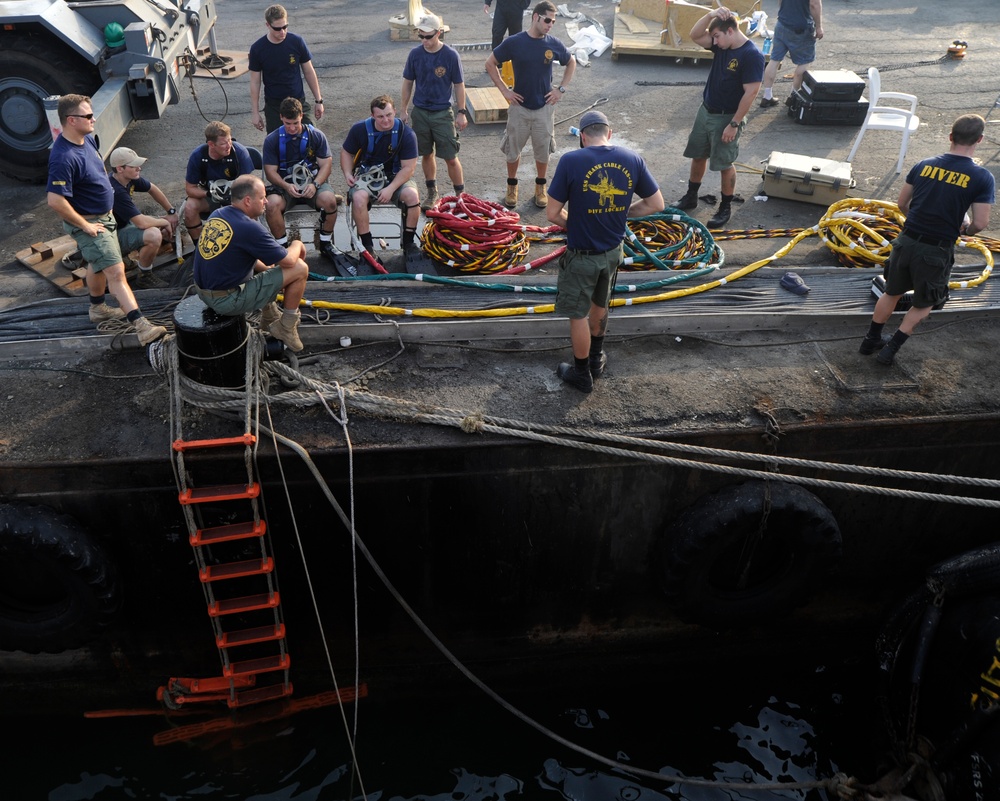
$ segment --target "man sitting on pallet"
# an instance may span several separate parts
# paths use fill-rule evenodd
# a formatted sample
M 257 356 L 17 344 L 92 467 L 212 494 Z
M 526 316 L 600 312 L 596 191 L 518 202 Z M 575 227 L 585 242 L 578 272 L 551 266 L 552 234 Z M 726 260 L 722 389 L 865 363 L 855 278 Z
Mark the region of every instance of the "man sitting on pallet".
M 304 349 L 297 330 L 300 320 L 299 305 L 304 295 L 309 271 L 305 260 L 305 247 L 301 241 L 293 241 L 285 248 L 278 244 L 270 233 L 258 220 L 267 205 L 264 183 L 254 175 L 237 177 L 231 188 L 231 205 L 216 210 L 209 218 L 195 254 L 193 272 L 196 292 L 205 304 L 221 315 L 232 316 L 245 314 L 261 309 L 261 328 L 296 352 Z M 279 310 L 274 300 L 284 291 L 283 309 Z
M 185 180 L 186 200 L 183 207 L 184 223 L 193 242 L 197 247 L 202 225 L 202 216 L 230 203 L 230 185 L 238 176 L 253 173 L 254 167 L 249 151 L 241 144 L 233 140 L 230 127 L 223 122 L 213 121 L 206 126 L 204 134 L 206 142 L 191 153 L 187 166 Z
M 401 246 L 408 254 L 416 248 L 414 240 L 420 212 L 420 197 L 413 177 L 418 157 L 417 140 L 413 130 L 397 119 L 392 98 L 386 94 L 373 99 L 370 105 L 371 117 L 353 125 L 343 143 L 340 161 L 343 174 L 348 185 L 348 201 L 362 246 L 375 261 L 379 261 L 375 255 L 369 212 L 374 201 L 382 205 L 394 203 L 406 212 Z
M 279 114 L 283 124 L 266 136 L 263 149 L 264 174 L 270 184 L 267 188 L 266 219 L 271 232 L 280 246 L 287 246 L 288 240 L 283 212 L 298 203 L 305 203 L 318 210 L 320 218 L 320 253 L 336 264 L 337 254 L 333 246 L 333 234 L 339 206 L 344 199 L 335 193 L 328 182 L 333 169 L 333 160 L 326 136 L 313 126 L 303 124 L 303 110 L 300 101 L 294 98 L 286 98 L 281 104 Z

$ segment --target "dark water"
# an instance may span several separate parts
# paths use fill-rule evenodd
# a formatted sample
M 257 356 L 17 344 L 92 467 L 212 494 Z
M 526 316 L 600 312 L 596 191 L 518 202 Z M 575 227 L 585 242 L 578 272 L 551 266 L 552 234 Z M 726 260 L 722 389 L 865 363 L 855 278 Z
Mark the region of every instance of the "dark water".
M 6 719 L 9 745 L 4 749 L 3 799 L 64 801 L 128 799 L 347 799 L 362 798 L 361 782 L 368 799 L 433 799 L 437 801 L 480 801 L 522 798 L 604 800 L 825 798 L 819 791 L 753 792 L 745 781 L 809 781 L 842 770 L 868 781 L 873 758 L 871 689 L 865 668 L 812 666 L 789 672 L 771 668 L 752 676 L 736 657 L 730 668 L 685 680 L 654 669 L 590 683 L 585 676 L 545 677 L 543 665 L 507 698 L 521 710 L 565 738 L 602 755 L 643 768 L 736 782 L 730 789 L 694 788 L 625 776 L 548 739 L 456 677 L 453 693 L 391 695 L 372 685 L 358 707 L 357 750 L 361 781 L 350 771 L 351 757 L 339 711 L 329 707 L 245 728 L 226 730 L 166 745 L 154 745 L 154 738 L 176 726 L 201 721 L 202 717 L 168 721 L 161 717 L 100 719 L 62 718 Z M 354 706 L 347 706 L 348 722 L 353 727 Z

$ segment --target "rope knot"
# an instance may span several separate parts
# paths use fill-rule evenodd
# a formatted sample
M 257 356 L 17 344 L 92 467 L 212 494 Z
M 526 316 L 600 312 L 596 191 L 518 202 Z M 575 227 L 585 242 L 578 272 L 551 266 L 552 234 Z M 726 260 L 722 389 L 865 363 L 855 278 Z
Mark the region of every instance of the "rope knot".
M 476 414 L 474 415 L 469 415 L 463 418 L 460 425 L 461 430 L 465 433 L 473 434 L 474 433 L 481 433 L 484 426 L 484 422 L 481 415 Z

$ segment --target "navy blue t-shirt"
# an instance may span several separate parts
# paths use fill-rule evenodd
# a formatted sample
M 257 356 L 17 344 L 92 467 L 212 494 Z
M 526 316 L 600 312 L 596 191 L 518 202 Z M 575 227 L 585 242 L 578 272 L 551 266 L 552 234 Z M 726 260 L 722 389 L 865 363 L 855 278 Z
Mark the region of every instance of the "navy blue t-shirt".
M 254 173 L 253 163 L 247 148 L 238 142 L 233 141 L 230 155 L 222 159 L 212 159 L 209 155 L 208 143 L 204 144 L 194 150 L 189 158 L 186 170 L 185 181 L 194 185 L 204 184 L 217 180 L 233 180 L 240 175 Z
M 250 279 L 257 260 L 269 265 L 275 264 L 285 258 L 287 251 L 277 243 L 272 235 L 259 221 L 249 218 L 241 209 L 227 206 L 214 211 L 206 222 L 198 243 L 194 261 L 193 274 L 195 284 L 202 289 L 222 290 L 234 288 Z
M 395 164 L 401 161 L 418 158 L 416 135 L 409 126 L 403 125 L 398 137 L 396 154 L 390 154 L 392 139 L 391 131 L 376 131 L 372 157 L 366 158 L 369 138 L 366 121 L 361 121 L 352 126 L 342 146 L 344 150 L 353 156 L 360 152 L 360 161 L 371 167 L 381 163 L 390 179 L 397 173 Z
M 303 37 L 288 31 L 284 40 L 279 43 L 273 43 L 265 35 L 251 45 L 248 57 L 248 66 L 251 71 L 260 72 L 264 88 L 264 99 L 279 103 L 287 97 L 299 99 L 304 98 L 304 88 L 301 65 L 313 59 Z
M 556 37 L 549 35 L 537 39 L 522 31 L 505 39 L 492 53 L 499 64 L 511 60 L 514 73 L 514 82 L 513 91 L 524 98 L 520 105 L 529 110 L 536 110 L 545 106 L 545 95 L 552 90 L 552 63 L 557 62 L 565 67 L 572 57 L 565 45 Z
M 588 147 L 561 155 L 547 193 L 558 202 L 569 204 L 567 232 L 567 245 L 570 249 L 605 251 L 610 250 L 622 242 L 625 233 L 627 213 L 634 195 L 645 198 L 655 194 L 659 187 L 642 157 L 628 148 L 612 145 Z
M 809 8 L 810 4 L 809 0 L 782 0 L 778 13 L 778 20 L 783 25 L 795 30 L 805 29 L 814 25 L 814 21 Z
M 89 216 L 107 213 L 113 208 L 114 195 L 110 180 L 99 152 L 93 135 L 87 135 L 83 144 L 77 146 L 61 135 L 56 138 L 50 152 L 47 191 L 66 197 L 73 209 L 81 215 Z
M 460 57 L 454 49 L 445 44 L 436 52 L 430 53 L 421 45 L 411 49 L 403 70 L 403 78 L 415 82 L 413 101 L 414 106 L 430 111 L 438 111 L 448 108 L 451 104 L 453 85 L 464 83 L 464 76 Z
M 733 49 L 723 49 L 713 44 L 709 49 L 714 53 L 711 69 L 703 94 L 705 104 L 714 109 L 728 113 L 733 113 L 737 110 L 745 92 L 744 85 L 762 82 L 765 63 L 763 54 L 753 42 L 748 40 L 743 46 Z
M 148 193 L 152 183 L 141 176 L 125 185 L 111 177 L 111 183 L 114 193 L 114 204 L 112 209 L 116 222 L 120 228 L 129 224 L 132 218 L 142 213 L 135 203 L 133 197 L 135 192 Z
M 304 125 L 301 133 L 293 136 L 287 134 L 282 126 L 273 131 L 265 138 L 263 150 L 263 164 L 268 165 L 276 165 L 282 178 L 286 177 L 294 165 L 304 160 L 314 172 L 318 167 L 318 160 L 331 157 L 327 138 L 322 132 L 312 126 Z M 284 139 L 284 158 L 282 158 L 282 139 Z
M 918 162 L 907 174 L 906 183 L 914 186 L 905 225 L 908 232 L 952 242 L 959 237 L 964 216 L 973 203 L 995 203 L 995 183 L 993 175 L 986 169 L 977 165 L 969 157 L 948 153 Z

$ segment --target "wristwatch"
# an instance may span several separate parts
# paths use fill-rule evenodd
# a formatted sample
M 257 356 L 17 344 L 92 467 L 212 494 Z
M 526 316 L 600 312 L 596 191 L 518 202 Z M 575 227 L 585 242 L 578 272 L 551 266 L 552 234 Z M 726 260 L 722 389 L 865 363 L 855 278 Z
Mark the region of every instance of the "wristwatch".
M 177 212 L 176 208 L 172 207 L 170 207 L 167 211 L 167 215 L 175 215 Z
M 564 86 L 560 85 L 557 88 L 560 93 L 564 93 L 566 92 L 566 88 Z
M 455 114 L 462 114 L 466 116 L 468 116 L 467 110 L 464 108 L 459 108 L 455 110 Z
M 739 128 L 739 123 L 735 121 L 730 121 L 729 126 L 733 128 Z
M 318 99 L 314 101 L 314 105 L 324 105 L 324 101 L 322 99 Z

